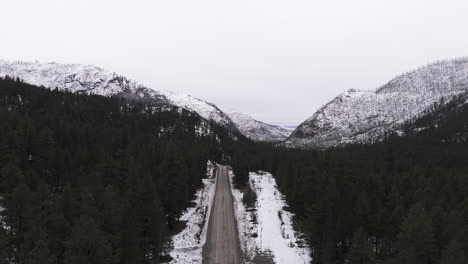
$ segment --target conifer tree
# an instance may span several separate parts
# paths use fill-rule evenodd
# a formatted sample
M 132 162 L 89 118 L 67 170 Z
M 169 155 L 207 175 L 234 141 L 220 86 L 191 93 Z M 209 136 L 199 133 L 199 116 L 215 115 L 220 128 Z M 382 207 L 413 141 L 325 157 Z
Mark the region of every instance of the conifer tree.
M 165 243 L 165 239 L 167 236 L 167 227 L 165 223 L 165 220 L 156 187 L 150 176 L 146 174 L 140 174 L 137 180 L 137 184 L 135 192 L 136 198 L 134 207 L 135 209 L 138 232 L 137 233 L 137 237 L 143 255 L 142 258 L 148 263 L 153 262 L 159 259 L 159 253 L 166 253 L 162 251 Z
M 374 258 L 375 260 L 374 254 L 368 240 L 368 236 L 365 232 L 361 226 L 354 234 L 350 250 L 348 254 L 347 258 L 350 264 L 369 264 L 374 263 Z
M 34 248 L 30 251 L 25 260 L 24 264 L 55 264 L 57 263 L 57 259 L 55 255 L 51 253 L 45 241 L 41 240 L 39 240 L 36 244 Z
M 466 264 L 468 260 L 466 256 L 465 252 L 461 246 L 456 240 L 452 240 L 451 242 L 445 249 L 442 253 L 441 260 L 437 263 L 442 264 Z
M 31 241 L 25 239 L 27 234 L 30 235 L 29 231 L 33 224 L 31 220 L 33 216 L 31 191 L 28 186 L 24 182 L 24 180 L 21 176 L 20 182 L 14 190 L 11 196 L 11 200 L 8 207 L 8 213 L 6 221 L 7 225 L 11 228 L 10 232 L 14 234 L 14 238 L 12 242 L 15 249 L 16 247 L 15 256 L 15 260 L 23 260 L 26 252 L 23 251 L 24 247 L 23 243 L 31 243 Z
M 188 196 L 188 188 L 187 183 L 188 173 L 186 165 L 181 154 L 177 152 L 175 145 L 171 143 L 168 146 L 166 152 L 166 158 L 164 161 L 162 166 L 166 182 L 165 189 L 163 197 L 165 197 L 165 203 L 167 206 L 167 213 L 169 217 L 169 220 L 178 220 L 179 214 L 185 207 Z
M 400 243 L 400 251 L 396 259 L 398 263 L 405 264 L 432 264 L 436 254 L 434 231 L 433 225 L 430 217 L 425 210 L 420 204 L 414 204 L 409 210 L 408 214 L 403 223 L 401 231 L 399 235 Z
M 8 163 L 1 169 L 0 173 L 1 177 L 0 178 L 0 191 L 7 197 L 3 197 L 8 199 L 11 194 L 12 190 L 14 190 L 16 186 L 19 182 L 22 177 L 23 177 L 23 173 L 19 167 L 12 163 Z
M 6 264 L 10 262 L 8 260 L 9 256 L 9 249 L 10 247 L 8 237 L 6 232 L 2 226 L 0 226 L 0 264 Z
M 94 220 L 87 216 L 81 216 L 73 227 L 72 232 L 70 236 L 65 243 L 64 264 L 80 264 L 84 263 L 97 264 L 106 264 L 110 262 L 111 256 L 111 252 L 110 247 L 103 234 L 99 229 Z

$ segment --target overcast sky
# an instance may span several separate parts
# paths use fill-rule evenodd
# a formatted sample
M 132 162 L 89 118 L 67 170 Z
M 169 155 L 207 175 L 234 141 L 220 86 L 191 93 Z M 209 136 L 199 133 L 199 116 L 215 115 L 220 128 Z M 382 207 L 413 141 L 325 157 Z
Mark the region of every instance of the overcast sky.
M 297 124 L 310 116 L 320 107 L 339 93 L 350 88 L 375 89 L 401 73 L 439 59 L 468 56 L 468 0 L 355 0 L 351 1 L 315 0 L 302 1 L 296 0 L 163 0 L 40 0 L 1 1 L 0 58 L 10 60 L 32 60 L 92 64 L 123 74 L 154 89 L 184 92 L 212 102 L 225 110 L 236 110 L 247 113 L 263 121 L 279 124 Z

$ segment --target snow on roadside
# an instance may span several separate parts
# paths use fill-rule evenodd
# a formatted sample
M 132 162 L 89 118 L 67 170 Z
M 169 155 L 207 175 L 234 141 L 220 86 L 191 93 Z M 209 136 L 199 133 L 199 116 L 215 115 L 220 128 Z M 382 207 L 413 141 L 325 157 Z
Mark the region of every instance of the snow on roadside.
M 205 219 L 209 219 L 213 199 L 215 192 L 215 179 L 213 172 L 215 166 L 212 162 L 208 162 L 207 171 L 207 178 L 203 180 L 203 187 L 197 191 L 195 200 L 193 201 L 195 205 L 185 210 L 180 220 L 183 221 L 187 221 L 186 228 L 179 233 L 173 236 L 172 240 L 174 248 L 170 255 L 174 259 L 169 263 L 174 264 L 202 263 L 202 249 L 205 243 L 208 223 Z
M 274 262 L 279 264 L 284 263 L 311 263 L 310 248 L 302 246 L 306 243 L 298 238 L 300 234 L 294 231 L 292 219 L 294 215 L 284 210 L 287 205 L 283 196 L 278 190 L 275 179 L 271 174 L 265 172 L 249 173 L 249 182 L 250 186 L 257 196 L 257 201 L 255 206 L 255 210 L 248 211 L 242 202 L 243 195 L 238 189 L 233 189 L 233 194 L 235 202 L 235 208 L 242 250 L 246 260 L 251 261 L 259 254 L 267 254 L 274 258 Z M 231 179 L 234 174 L 230 173 Z M 257 220 L 255 224 L 253 220 Z
M 243 193 L 239 189 L 235 188 L 234 189 L 233 180 L 234 175 L 232 171 L 233 170 L 229 170 L 229 174 L 231 181 L 232 192 L 234 200 L 234 209 L 237 221 L 239 238 L 242 252 L 246 261 L 252 260 L 256 256 L 257 245 L 255 239 L 251 238 L 253 234 L 256 233 L 257 227 L 253 220 L 253 216 L 252 212 L 247 211 L 247 209 L 242 201 Z

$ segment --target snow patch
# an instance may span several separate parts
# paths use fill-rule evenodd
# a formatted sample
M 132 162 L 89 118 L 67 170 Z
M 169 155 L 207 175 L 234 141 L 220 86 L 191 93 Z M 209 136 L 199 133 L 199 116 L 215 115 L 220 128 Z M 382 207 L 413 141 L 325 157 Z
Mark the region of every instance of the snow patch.
M 201 124 L 196 126 L 195 128 L 195 132 L 198 137 L 202 137 L 210 135 L 212 132 L 209 124 L 205 122 L 201 122 Z
M 271 174 L 265 172 L 249 173 L 249 182 L 250 186 L 257 196 L 257 201 L 255 205 L 255 210 L 250 210 L 246 209 L 242 201 L 243 194 L 237 189 L 233 189 L 235 208 L 242 251 L 246 260 L 251 262 L 260 255 L 265 254 L 274 259 L 274 263 L 311 263 L 311 252 L 305 241 L 299 240 L 300 234 L 294 230 L 292 220 L 294 215 L 284 210 L 287 206 L 283 195 L 279 191 L 274 178 Z M 231 181 L 234 175 L 230 172 Z
M 234 188 L 233 181 L 234 174 L 230 169 L 229 174 L 231 181 L 232 190 L 234 205 L 234 209 L 236 217 L 238 227 L 238 231 L 241 249 L 245 259 L 247 260 L 251 260 L 255 257 L 257 248 L 258 248 L 255 239 L 252 238 L 252 235 L 257 231 L 257 225 L 253 222 L 254 214 L 251 212 L 247 211 L 247 209 L 242 201 L 243 193 L 238 189 Z
M 202 250 L 205 243 L 208 225 L 208 220 L 210 216 L 211 208 L 215 192 L 216 181 L 213 172 L 215 166 L 212 162 L 208 162 L 207 171 L 207 178 L 203 180 L 203 187 L 197 191 L 195 200 L 193 201 L 195 206 L 186 209 L 180 220 L 187 221 L 186 228 L 179 233 L 173 236 L 172 240 L 174 248 L 170 254 L 173 259 L 170 263 L 173 264 L 191 264 L 202 263 Z

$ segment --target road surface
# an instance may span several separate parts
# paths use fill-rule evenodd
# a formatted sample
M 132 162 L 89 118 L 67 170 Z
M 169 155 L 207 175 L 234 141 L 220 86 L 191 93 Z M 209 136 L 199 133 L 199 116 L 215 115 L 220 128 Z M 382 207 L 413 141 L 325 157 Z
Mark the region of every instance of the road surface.
M 218 166 L 216 172 L 216 190 L 212 208 L 208 225 L 207 238 L 205 246 L 203 248 L 203 264 L 237 264 L 241 263 L 240 243 L 239 242 L 237 227 L 234 210 L 233 200 L 228 170 L 226 166 Z

